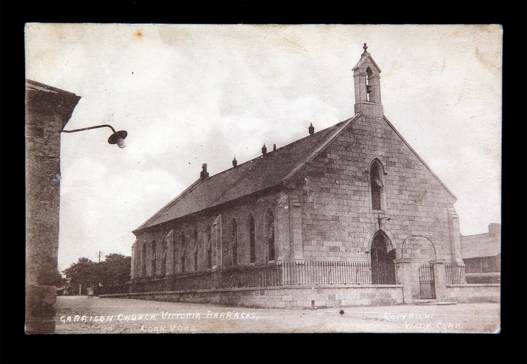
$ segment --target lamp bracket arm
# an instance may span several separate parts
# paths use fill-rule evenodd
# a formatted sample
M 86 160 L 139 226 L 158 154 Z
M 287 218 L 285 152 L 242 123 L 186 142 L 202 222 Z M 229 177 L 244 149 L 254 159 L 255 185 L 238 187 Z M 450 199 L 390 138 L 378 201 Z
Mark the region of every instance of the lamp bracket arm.
M 77 132 L 94 129 L 106 127 L 110 128 L 113 132 L 114 134 L 116 131 L 111 125 L 107 124 L 104 124 L 100 125 L 78 129 L 66 130 L 62 130 L 62 132 L 67 133 L 72 133 Z

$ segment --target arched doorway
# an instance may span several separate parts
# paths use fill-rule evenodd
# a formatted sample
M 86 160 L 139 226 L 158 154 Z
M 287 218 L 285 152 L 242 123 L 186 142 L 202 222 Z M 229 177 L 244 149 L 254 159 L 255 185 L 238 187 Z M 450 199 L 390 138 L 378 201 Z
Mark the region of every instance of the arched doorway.
M 416 299 L 435 299 L 435 279 L 433 267 L 430 262 L 436 260 L 436 250 L 432 241 L 424 236 L 416 236 L 414 235 L 409 237 L 402 243 L 401 250 L 401 258 L 402 258 L 410 262 L 411 266 L 415 273 L 415 280 L 412 285 L 412 297 Z
M 372 242 L 371 249 L 372 284 L 395 284 L 395 266 L 394 262 L 395 256 L 395 249 L 390 249 L 391 245 L 388 237 L 383 232 L 379 231 L 375 235 Z

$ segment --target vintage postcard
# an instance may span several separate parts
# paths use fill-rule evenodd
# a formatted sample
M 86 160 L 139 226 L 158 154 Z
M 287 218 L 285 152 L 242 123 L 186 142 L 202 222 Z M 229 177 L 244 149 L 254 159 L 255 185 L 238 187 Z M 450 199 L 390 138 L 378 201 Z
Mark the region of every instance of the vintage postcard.
M 25 31 L 26 65 L 26 225 L 26 334 L 103 333 L 283 333 L 354 332 L 498 333 L 500 327 L 502 26 L 496 25 L 313 25 L 79 24 L 26 23 Z

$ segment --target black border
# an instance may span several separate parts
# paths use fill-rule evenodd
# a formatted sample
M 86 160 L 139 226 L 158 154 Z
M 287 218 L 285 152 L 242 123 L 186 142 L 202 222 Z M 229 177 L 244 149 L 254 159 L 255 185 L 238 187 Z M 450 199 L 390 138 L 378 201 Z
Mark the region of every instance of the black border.
M 527 7 L 522 0 L 496 3 L 451 1 L 408 3 L 398 1 L 383 3 L 378 1 L 311 4 L 307 2 L 289 3 L 258 2 L 214 3 L 123 1 L 58 2 L 49 0 L 37 2 L 1 2 L 2 68 L 2 199 L 1 280 L 1 357 L 6 362 L 46 361 L 61 362 L 98 361 L 102 362 L 131 361 L 152 362 L 193 361 L 226 359 L 230 361 L 303 361 L 382 362 L 526 362 L 525 271 L 525 187 L 525 112 L 527 99 L 525 88 L 527 60 L 525 56 Z M 25 336 L 23 332 L 24 312 L 24 130 L 24 22 L 45 22 L 213 23 L 267 23 L 420 24 L 502 24 L 504 31 L 503 126 L 503 168 L 502 239 L 502 332 L 497 335 L 451 334 L 386 334 L 206 335 L 175 336 L 155 335 L 113 335 Z

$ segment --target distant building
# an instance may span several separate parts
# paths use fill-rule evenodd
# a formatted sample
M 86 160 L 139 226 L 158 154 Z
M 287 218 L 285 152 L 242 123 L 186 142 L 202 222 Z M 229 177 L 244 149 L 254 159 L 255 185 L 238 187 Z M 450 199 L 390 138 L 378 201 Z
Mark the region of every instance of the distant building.
M 60 147 L 61 131 L 69 120 L 74 109 L 79 101 L 80 97 L 72 93 L 30 80 L 26 80 L 26 122 L 25 135 L 26 157 L 26 333 L 53 333 L 55 326 L 55 310 L 54 306 L 56 298 L 57 259 L 59 234 L 60 181 Z
M 501 258 L 501 225 L 496 223 L 489 224 L 487 233 L 463 236 L 461 236 L 462 255 L 466 271 L 466 279 L 467 283 L 495 283 L 500 282 L 500 274 L 501 268 L 500 264 Z

